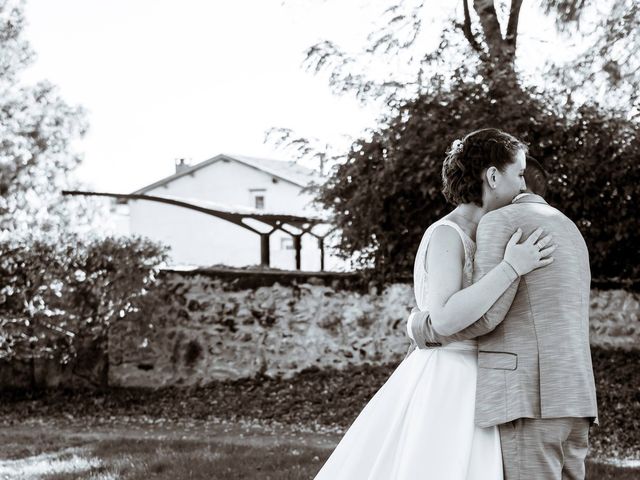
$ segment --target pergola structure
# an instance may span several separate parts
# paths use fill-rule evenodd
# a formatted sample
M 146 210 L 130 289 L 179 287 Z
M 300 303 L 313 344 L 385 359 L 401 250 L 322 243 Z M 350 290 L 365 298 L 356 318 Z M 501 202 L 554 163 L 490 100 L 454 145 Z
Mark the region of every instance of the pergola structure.
M 302 235 L 308 234 L 318 239 L 318 243 L 320 250 L 320 269 L 324 272 L 324 240 L 336 227 L 331 227 L 322 234 L 312 230 L 319 225 L 331 226 L 326 220 L 314 217 L 305 217 L 292 215 L 230 212 L 215 209 L 177 199 L 143 194 L 122 194 L 102 192 L 72 191 L 64 190 L 62 195 L 98 196 L 115 198 L 122 200 L 143 200 L 167 204 L 193 210 L 222 219 L 253 232 L 260 237 L 261 266 L 270 266 L 270 235 L 277 230 L 287 233 L 293 238 L 295 253 L 296 269 L 301 270 L 301 252 L 302 246 L 301 241 Z

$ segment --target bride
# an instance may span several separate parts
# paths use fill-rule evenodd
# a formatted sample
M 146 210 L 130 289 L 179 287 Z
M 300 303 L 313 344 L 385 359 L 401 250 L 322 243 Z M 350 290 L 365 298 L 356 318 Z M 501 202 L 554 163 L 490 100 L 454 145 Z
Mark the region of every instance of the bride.
M 500 439 L 497 427 L 481 428 L 474 425 L 475 390 L 477 370 L 477 341 L 465 340 L 434 348 L 412 350 L 359 414 L 316 476 L 314 480 L 502 480 L 503 475 Z M 483 214 L 506 205 L 525 188 L 526 146 L 511 135 L 496 129 L 483 129 L 471 133 L 452 144 L 444 161 L 442 172 L 444 197 L 457 207 L 427 228 L 418 248 L 414 268 L 414 290 L 418 308 L 430 312 L 433 327 L 442 335 L 451 335 L 471 325 L 485 313 L 518 277 L 552 262 L 550 255 L 555 247 L 542 250 L 535 243 L 543 233 L 539 228 L 524 242 L 518 243 L 522 234 L 517 230 L 506 245 L 503 261 L 472 285 L 473 261 L 477 225 Z M 539 243 L 547 245 L 551 237 L 546 237 Z

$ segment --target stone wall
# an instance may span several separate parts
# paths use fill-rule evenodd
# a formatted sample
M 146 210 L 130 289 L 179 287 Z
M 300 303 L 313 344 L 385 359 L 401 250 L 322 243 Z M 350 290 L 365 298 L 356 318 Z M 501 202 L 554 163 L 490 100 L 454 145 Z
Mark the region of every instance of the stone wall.
M 216 379 L 240 378 L 262 373 L 271 376 L 289 377 L 310 366 L 343 368 L 350 364 L 400 362 L 409 345 L 404 323 L 415 302 L 410 284 L 392 284 L 380 292 L 364 289 L 349 275 L 330 275 L 308 276 L 283 273 L 259 274 L 238 271 L 165 272 L 160 278 L 163 294 L 152 310 L 125 319 L 112 328 L 109 340 L 109 383 L 113 386 L 134 386 L 157 387 L 171 385 L 202 385 Z M 634 349 L 640 338 L 640 328 L 638 319 L 640 295 L 622 290 L 592 290 L 591 344 Z
M 592 289 L 591 294 L 590 323 L 590 340 L 592 345 L 614 348 L 633 349 L 640 349 L 640 294 L 619 289 L 608 290 Z
M 241 378 L 261 372 L 271 376 L 290 376 L 311 365 L 341 367 L 366 361 L 378 363 L 400 360 L 408 345 L 403 323 L 412 307 L 410 286 L 405 284 L 392 285 L 379 294 L 375 290 L 367 292 L 342 287 L 348 278 L 314 277 L 281 279 L 270 285 L 264 281 L 249 288 L 237 288 L 243 279 L 231 280 L 202 274 L 182 274 L 175 272 L 163 275 L 164 289 L 171 292 L 165 304 L 158 305 L 149 317 L 127 319 L 112 328 L 110 339 L 110 385 L 147 386 L 204 384 L 214 379 Z

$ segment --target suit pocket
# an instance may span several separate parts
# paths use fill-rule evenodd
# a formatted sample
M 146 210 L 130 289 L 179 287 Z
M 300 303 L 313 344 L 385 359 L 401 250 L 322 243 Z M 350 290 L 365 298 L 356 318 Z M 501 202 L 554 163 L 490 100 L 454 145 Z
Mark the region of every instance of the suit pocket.
M 517 354 L 506 352 L 484 351 L 480 350 L 478 354 L 478 368 L 505 370 L 517 370 Z

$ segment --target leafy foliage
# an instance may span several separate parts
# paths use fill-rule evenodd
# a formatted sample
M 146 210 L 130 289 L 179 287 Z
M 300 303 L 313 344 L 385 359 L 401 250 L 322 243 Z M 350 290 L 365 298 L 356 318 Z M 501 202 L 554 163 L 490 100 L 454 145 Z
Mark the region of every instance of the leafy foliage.
M 548 201 L 566 213 L 580 228 L 590 248 L 593 277 L 639 278 L 640 273 L 638 197 L 640 193 L 640 169 L 636 161 L 640 153 L 640 126 L 632 121 L 607 114 L 594 105 L 581 107 L 575 111 L 554 105 L 553 98 L 535 89 L 514 89 L 508 78 L 501 88 L 497 82 L 491 92 L 484 82 L 476 82 L 464 69 L 458 69 L 451 80 L 440 76 L 432 78 L 429 92 L 405 103 L 388 123 L 377 130 L 372 136 L 354 143 L 345 162 L 336 166 L 318 197 L 319 202 L 334 211 L 334 220 L 343 233 L 339 246 L 344 257 L 357 257 L 357 266 L 379 281 L 385 282 L 407 278 L 411 273 L 416 248 L 426 227 L 453 207 L 447 206 L 441 192 L 441 167 L 446 149 L 452 141 L 477 128 L 492 127 L 504 129 L 527 142 L 531 152 L 550 173 Z
M 560 8 L 558 18 L 563 18 L 563 4 L 574 4 L 564 8 L 567 15 L 578 15 L 572 22 L 581 24 L 578 31 L 569 33 L 575 38 L 575 33 L 579 33 L 580 44 L 584 45 L 576 56 L 567 62 L 550 64 L 549 77 L 564 89 L 566 95 L 571 101 L 582 98 L 595 99 L 611 108 L 615 107 L 624 115 L 629 115 L 637 119 L 640 114 L 640 57 L 637 53 L 640 48 L 640 4 L 634 0 L 608 0 L 604 2 L 586 2 L 582 0 L 551 0 L 550 4 Z M 588 17 L 592 21 L 587 21 L 583 17 Z
M 76 189 L 80 183 L 71 175 L 82 159 L 72 144 L 85 133 L 87 126 L 84 109 L 67 104 L 50 82 L 44 81 L 29 86 L 22 82 L 22 73 L 34 60 L 35 55 L 24 36 L 24 2 L 20 0 L 0 0 L 0 157 L 0 316 L 0 358 L 6 360 L 29 361 L 34 371 L 34 358 L 55 358 L 66 364 L 89 343 L 103 350 L 106 330 L 110 324 L 143 302 L 159 264 L 166 256 L 164 248 L 142 239 L 99 238 L 95 233 L 95 227 L 103 231 L 107 205 L 83 198 L 61 196 L 62 189 Z
M 0 241 L 0 308 L 0 358 L 7 360 L 32 360 L 36 358 L 55 358 L 65 364 L 74 358 L 85 342 L 98 342 L 100 350 L 107 352 L 106 334 L 110 324 L 143 307 L 154 298 L 150 294 L 160 264 L 167 259 L 166 247 L 161 247 L 145 239 L 135 237 L 107 238 L 86 240 L 72 233 L 63 238 L 30 236 L 19 238 L 5 234 Z
M 386 7 L 379 26 L 371 32 L 362 51 L 350 54 L 328 39 L 307 49 L 306 69 L 316 73 L 329 72 L 329 82 L 335 93 L 352 93 L 363 102 L 383 100 L 379 126 L 356 141 L 335 167 L 318 196 L 319 203 L 334 212 L 334 221 L 343 234 L 337 249 L 371 278 L 383 282 L 405 279 L 410 275 L 415 249 L 425 228 L 449 209 L 440 193 L 440 166 L 450 141 L 480 127 L 499 127 L 529 142 L 532 155 L 540 160 L 551 174 L 548 200 L 572 218 L 583 232 L 592 253 L 592 275 L 614 285 L 635 285 L 640 277 L 640 255 L 637 248 L 638 232 L 638 123 L 640 80 L 637 57 L 640 21 L 640 7 L 631 0 L 607 0 L 604 4 L 577 0 L 542 0 L 536 7 L 556 20 L 558 39 L 571 35 L 587 46 L 571 60 L 562 64 L 550 65 L 538 88 L 521 71 L 522 56 L 516 55 L 521 14 L 522 1 L 464 0 L 460 9 L 436 12 L 436 7 L 421 0 L 399 0 Z M 379 57 L 388 60 L 401 56 L 410 68 L 391 71 L 382 79 L 369 78 L 364 67 Z M 443 14 L 450 19 L 442 25 L 439 45 L 428 45 L 425 22 Z
M 0 0 L 0 117 L 0 229 L 27 231 L 34 228 L 51 232 L 60 231 L 99 220 L 106 212 L 103 205 L 84 199 L 61 197 L 60 191 L 65 188 L 75 188 L 79 183 L 69 175 L 80 164 L 81 156 L 73 151 L 73 142 L 84 134 L 87 128 L 84 109 L 67 104 L 60 96 L 55 86 L 46 80 L 33 85 L 26 85 L 21 82 L 21 73 L 32 63 L 35 56 L 24 36 L 24 2 L 17 0 Z
M 532 62 L 523 55 L 516 55 L 518 46 L 530 38 L 520 38 L 519 26 L 523 18 L 532 15 L 532 10 L 522 10 L 523 1 L 467 0 L 438 6 L 421 0 L 398 0 L 385 4 L 377 23 L 368 36 L 362 50 L 348 51 L 328 38 L 307 48 L 304 68 L 316 74 L 327 71 L 330 88 L 337 94 L 350 93 L 364 103 L 382 98 L 384 106 L 395 105 L 424 91 L 431 75 L 451 71 L 465 64 L 477 64 L 479 73 L 490 88 L 494 80 L 502 82 L 509 76 L 515 84 L 531 82 L 521 75 L 525 66 L 530 69 Z M 536 41 L 554 45 L 570 53 L 561 60 L 533 63 L 538 81 L 562 91 L 563 96 L 598 100 L 637 116 L 639 107 L 640 75 L 637 51 L 640 46 L 640 7 L 635 0 L 606 0 L 599 2 L 580 0 L 539 0 L 534 8 L 555 21 L 556 32 L 540 29 Z M 373 74 L 385 63 L 389 65 L 384 75 Z M 435 44 L 431 37 L 434 31 L 440 30 L 440 40 Z

